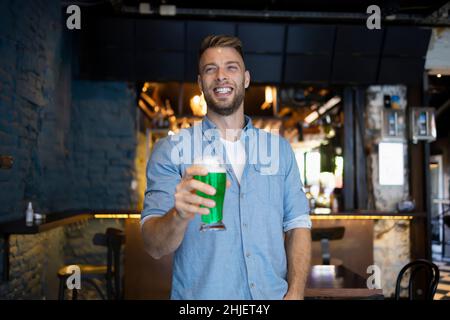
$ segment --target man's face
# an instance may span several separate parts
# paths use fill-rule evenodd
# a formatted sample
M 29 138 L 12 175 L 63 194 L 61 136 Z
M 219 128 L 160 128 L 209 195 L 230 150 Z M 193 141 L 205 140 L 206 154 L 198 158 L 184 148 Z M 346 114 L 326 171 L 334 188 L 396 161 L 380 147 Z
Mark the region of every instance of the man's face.
M 209 109 L 218 114 L 226 116 L 232 114 L 238 110 L 243 103 L 246 88 L 248 87 L 250 80 L 249 72 L 245 70 L 244 63 L 241 56 L 234 48 L 226 47 L 216 47 L 214 48 L 208 48 L 202 55 L 199 64 L 199 70 L 198 83 L 204 95 L 205 100 Z

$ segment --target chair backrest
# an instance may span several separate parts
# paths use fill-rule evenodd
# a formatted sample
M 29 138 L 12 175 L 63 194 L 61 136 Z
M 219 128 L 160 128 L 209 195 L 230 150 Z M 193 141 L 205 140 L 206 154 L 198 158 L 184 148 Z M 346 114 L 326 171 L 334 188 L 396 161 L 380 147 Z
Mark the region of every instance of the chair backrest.
M 323 228 L 313 228 L 311 232 L 312 240 L 315 241 L 320 241 L 323 239 L 333 240 L 337 240 L 342 239 L 345 233 L 345 227 L 341 226 L 337 227 Z
M 122 246 L 125 242 L 125 235 L 123 231 L 119 229 L 113 228 L 107 228 L 106 233 L 98 233 L 94 235 L 93 242 L 96 245 L 103 246 L 107 246 L 107 272 L 106 276 L 108 289 L 107 288 L 108 295 L 108 299 L 112 299 L 111 292 L 114 291 L 114 299 L 121 299 L 121 250 Z M 114 278 L 114 290 L 112 290 L 112 281 Z
M 312 241 L 321 241 L 322 261 L 322 265 L 329 265 L 331 261 L 331 256 L 329 246 L 329 240 L 338 240 L 343 238 L 345 233 L 345 227 L 341 226 L 340 227 L 322 228 L 313 228 L 311 232 Z
M 410 270 L 410 276 L 408 284 L 408 300 L 432 300 L 436 291 L 440 276 L 439 268 L 433 263 L 427 260 L 419 259 L 405 265 L 401 270 L 397 278 L 395 294 L 395 300 L 400 300 L 401 283 L 406 272 Z

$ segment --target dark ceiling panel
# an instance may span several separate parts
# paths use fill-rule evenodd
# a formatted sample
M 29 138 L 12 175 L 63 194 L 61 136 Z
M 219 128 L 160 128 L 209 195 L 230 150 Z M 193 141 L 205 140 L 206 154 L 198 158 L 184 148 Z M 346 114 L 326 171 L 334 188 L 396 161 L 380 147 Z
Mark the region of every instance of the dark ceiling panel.
M 380 72 L 378 82 L 384 84 L 398 84 L 402 83 L 407 84 L 420 84 L 422 80 L 423 73 L 425 60 L 417 58 L 393 58 L 387 57 L 382 59 L 380 68 Z
M 282 25 L 255 23 L 243 23 L 238 25 L 238 37 L 242 40 L 244 52 L 257 53 L 280 53 L 283 51 L 284 31 L 284 26 Z
M 163 54 L 160 52 L 147 51 L 147 52 L 141 51 L 136 53 L 136 67 L 135 65 L 137 80 L 150 81 L 183 81 L 184 65 L 184 57 L 183 53 L 171 52 L 164 52 Z
M 87 32 L 89 42 L 89 46 L 107 48 L 112 48 L 133 49 L 135 40 L 134 31 L 135 23 L 134 25 L 134 20 L 130 19 L 108 18 L 99 18 L 94 20 L 89 21 L 88 24 L 87 30 L 82 29 L 82 32 Z
M 184 50 L 184 23 L 179 21 L 144 20 L 136 20 L 136 44 L 138 49 L 142 48 L 143 49 L 168 50 Z
M 425 57 L 428 47 L 431 34 L 431 30 L 429 29 L 414 27 L 388 27 L 386 33 L 386 37 L 383 50 L 383 55 L 401 56 L 420 57 Z
M 235 24 L 233 23 L 220 22 L 208 21 L 189 21 L 187 24 L 187 42 L 188 50 L 198 52 L 202 39 L 208 35 L 215 34 L 217 35 L 222 34 L 231 35 L 235 35 Z
M 95 51 L 88 55 L 83 56 L 82 65 L 82 75 L 87 71 L 90 77 L 95 79 L 118 80 L 123 80 L 125 81 L 134 79 L 134 59 L 133 52 L 114 48 L 104 48 L 104 49 Z
M 334 26 L 304 25 L 290 25 L 288 28 L 287 53 L 297 53 L 322 54 L 331 55 L 333 47 L 335 28 Z
M 383 30 L 370 30 L 362 26 L 338 26 L 337 30 L 335 48 L 335 53 L 343 53 L 357 55 L 379 55 L 380 53 L 382 42 Z
M 285 72 L 285 79 L 284 79 L 286 83 L 309 82 L 328 82 L 330 69 L 331 57 L 327 56 L 309 56 L 311 55 L 296 56 L 288 55 L 286 59 Z
M 376 83 L 377 72 L 378 62 L 378 57 L 353 56 L 342 54 L 337 54 L 334 56 L 333 67 L 331 82 L 334 83 L 344 83 L 367 84 Z
M 281 83 L 282 55 L 269 55 L 251 54 L 247 54 L 245 62 L 247 70 L 249 70 L 251 77 L 251 81 L 257 83 Z

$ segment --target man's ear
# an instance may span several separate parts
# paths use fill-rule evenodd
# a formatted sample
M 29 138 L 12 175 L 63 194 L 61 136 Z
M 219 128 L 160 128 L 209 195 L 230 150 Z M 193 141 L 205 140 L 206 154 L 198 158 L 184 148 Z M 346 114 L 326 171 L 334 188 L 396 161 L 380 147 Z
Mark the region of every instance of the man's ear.
M 246 70 L 244 76 L 244 82 L 245 88 L 248 88 L 250 83 L 250 74 L 248 70 Z

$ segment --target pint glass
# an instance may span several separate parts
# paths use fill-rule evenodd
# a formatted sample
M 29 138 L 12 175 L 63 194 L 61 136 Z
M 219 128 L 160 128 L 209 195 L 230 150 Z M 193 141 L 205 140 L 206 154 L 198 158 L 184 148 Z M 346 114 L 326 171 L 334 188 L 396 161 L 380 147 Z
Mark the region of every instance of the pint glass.
M 204 158 L 195 162 L 196 165 L 200 165 L 208 169 L 208 174 L 205 176 L 194 176 L 195 179 L 212 186 L 216 189 L 216 193 L 213 195 L 209 195 L 199 191 L 196 192 L 198 196 L 214 200 L 216 205 L 215 207 L 209 208 L 201 205 L 201 207 L 209 209 L 210 213 L 207 215 L 201 215 L 201 222 L 200 231 L 221 231 L 226 230 L 225 226 L 222 221 L 223 217 L 223 208 L 227 177 L 226 179 L 226 171 L 225 167 L 218 158 L 212 157 L 207 158 Z

